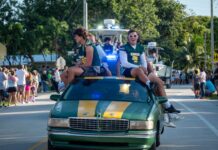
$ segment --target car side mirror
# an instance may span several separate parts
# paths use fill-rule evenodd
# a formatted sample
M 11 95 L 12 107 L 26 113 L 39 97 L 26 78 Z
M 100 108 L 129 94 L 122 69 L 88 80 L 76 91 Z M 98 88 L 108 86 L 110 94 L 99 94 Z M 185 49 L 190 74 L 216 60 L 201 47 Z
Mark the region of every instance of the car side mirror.
M 58 101 L 60 99 L 61 95 L 55 94 L 54 94 L 50 96 L 50 99 L 54 101 Z

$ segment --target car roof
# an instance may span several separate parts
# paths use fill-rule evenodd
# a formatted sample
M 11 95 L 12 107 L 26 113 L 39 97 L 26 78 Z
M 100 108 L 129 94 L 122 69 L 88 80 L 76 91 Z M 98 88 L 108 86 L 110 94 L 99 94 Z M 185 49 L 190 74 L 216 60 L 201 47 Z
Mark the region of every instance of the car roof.
M 96 79 L 100 80 L 105 79 L 107 80 L 108 79 L 123 80 L 129 80 L 127 81 L 134 80 L 136 79 L 134 78 L 129 78 L 123 77 L 109 76 L 91 76 L 89 77 L 83 77 L 83 79 Z

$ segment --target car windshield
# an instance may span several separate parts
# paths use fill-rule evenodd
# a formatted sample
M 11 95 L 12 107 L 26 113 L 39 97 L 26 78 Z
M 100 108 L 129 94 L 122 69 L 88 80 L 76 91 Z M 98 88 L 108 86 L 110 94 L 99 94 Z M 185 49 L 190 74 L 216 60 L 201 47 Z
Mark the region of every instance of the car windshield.
M 95 80 L 97 79 L 92 80 L 88 79 L 83 79 L 85 80 L 79 80 L 69 86 L 62 96 L 63 100 L 90 100 L 111 101 L 127 101 L 146 102 L 149 98 L 147 93 L 147 89 L 144 87 L 139 83 L 134 80 L 123 80 L 109 79 Z

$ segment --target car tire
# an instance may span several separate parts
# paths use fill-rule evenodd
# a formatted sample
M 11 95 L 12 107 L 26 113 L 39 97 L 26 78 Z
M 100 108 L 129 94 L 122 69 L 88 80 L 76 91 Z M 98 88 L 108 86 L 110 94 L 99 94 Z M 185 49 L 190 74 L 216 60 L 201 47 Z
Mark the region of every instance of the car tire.
M 160 123 L 158 121 L 157 126 L 156 139 L 156 143 L 155 141 L 156 147 L 160 146 Z
M 156 150 L 156 143 L 157 142 L 153 143 L 150 149 L 148 150 Z
M 58 150 L 54 147 L 53 147 L 50 141 L 51 140 L 48 140 L 47 149 L 50 150 Z

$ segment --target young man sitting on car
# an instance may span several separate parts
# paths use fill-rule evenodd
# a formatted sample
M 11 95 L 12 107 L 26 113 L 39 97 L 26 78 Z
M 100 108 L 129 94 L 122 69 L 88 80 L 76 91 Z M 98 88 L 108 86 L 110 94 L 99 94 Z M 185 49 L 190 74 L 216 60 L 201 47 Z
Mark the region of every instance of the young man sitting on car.
M 150 88 L 151 88 L 151 82 L 155 84 L 157 88 L 154 90 L 157 97 L 161 99 L 165 99 L 166 101 L 163 105 L 164 108 L 167 113 L 180 113 L 180 111 L 174 108 L 172 104 L 167 100 L 167 96 L 164 87 L 162 80 L 155 75 L 152 71 L 151 67 L 147 62 L 145 53 L 144 48 L 143 46 L 139 44 L 139 34 L 134 30 L 130 30 L 128 33 L 128 43 L 122 46 L 119 51 L 120 62 L 121 64 L 121 68 L 124 69 L 123 74 L 126 77 L 130 77 L 139 78 L 139 80 L 145 84 Z

